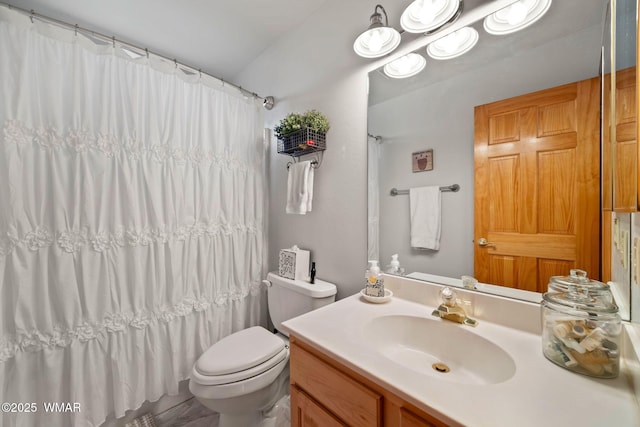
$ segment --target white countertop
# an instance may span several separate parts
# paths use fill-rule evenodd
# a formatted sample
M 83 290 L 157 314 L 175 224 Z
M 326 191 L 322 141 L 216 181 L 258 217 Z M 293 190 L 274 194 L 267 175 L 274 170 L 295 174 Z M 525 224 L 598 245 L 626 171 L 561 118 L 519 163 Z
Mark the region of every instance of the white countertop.
M 456 325 L 493 342 L 512 357 L 516 365 L 515 375 L 503 382 L 489 385 L 463 384 L 422 374 L 399 364 L 394 363 L 378 352 L 368 349 L 363 340 L 363 326 L 378 316 L 401 315 L 434 318 L 430 315 L 434 307 L 395 297 L 385 304 L 370 304 L 357 294 L 335 303 L 285 322 L 283 326 L 289 333 L 308 342 L 356 372 L 381 385 L 425 411 L 453 425 L 498 427 L 503 426 L 581 426 L 625 427 L 640 426 L 640 410 L 627 377 L 623 373 L 616 379 L 597 379 L 570 372 L 548 361 L 542 354 L 540 335 L 481 320 L 476 328 L 463 325 Z

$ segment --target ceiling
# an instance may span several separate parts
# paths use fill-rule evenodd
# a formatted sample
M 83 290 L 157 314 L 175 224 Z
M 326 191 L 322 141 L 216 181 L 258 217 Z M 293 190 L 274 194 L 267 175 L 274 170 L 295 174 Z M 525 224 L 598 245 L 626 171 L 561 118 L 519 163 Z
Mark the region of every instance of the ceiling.
M 233 82 L 235 76 L 245 68 L 268 47 L 290 30 L 298 26 L 328 0 L 102 0 L 0 0 L 11 5 L 95 31 L 168 57 L 217 77 Z
M 348 46 L 354 60 L 363 63 L 370 61 L 357 57 L 349 48 L 356 35 L 367 27 L 369 17 L 379 0 L 349 0 L 349 5 L 341 4 L 343 0 L 2 0 L 14 6 L 83 27 L 149 50 L 231 82 L 262 53 L 289 32 L 301 27 L 311 19 L 323 19 L 336 27 L 325 37 L 314 40 L 318 49 L 337 55 Z M 417 76 L 403 80 L 390 79 L 379 72 L 370 73 L 372 95 L 369 99 L 370 105 L 398 95 L 451 77 L 454 73 L 467 71 L 500 57 L 547 43 L 554 39 L 593 25 L 602 25 L 604 0 L 557 0 L 552 3 L 550 13 L 532 27 L 509 36 L 500 37 L 490 36 L 483 31 L 479 22 L 480 42 L 471 52 L 453 60 L 437 61 L 427 58 L 427 68 Z M 400 15 L 411 0 L 393 0 L 384 3 L 391 26 L 400 29 Z M 492 0 L 464 0 L 465 13 Z M 402 33 L 403 45 L 421 36 L 416 34 Z
M 443 61 L 431 59 L 423 48 L 416 51 L 427 59 L 426 68 L 420 73 L 413 77 L 402 79 L 389 78 L 379 69 L 369 73 L 370 87 L 369 105 L 373 105 L 401 95 L 451 78 L 456 75 L 469 72 L 490 63 L 537 48 L 554 49 L 554 43 L 563 38 L 589 30 L 603 32 L 606 6 L 607 0 L 555 0 L 547 14 L 531 26 L 515 33 L 502 36 L 492 36 L 484 31 L 482 19 L 472 26 L 479 32 L 479 42 L 471 51 L 459 57 Z M 599 70 L 599 52 L 602 40 L 584 40 L 584 48 L 593 53 L 591 76 L 597 75 Z M 465 10 L 470 10 L 485 0 L 465 0 Z M 594 45 L 586 46 L 588 42 Z M 564 64 L 555 64 L 560 67 Z

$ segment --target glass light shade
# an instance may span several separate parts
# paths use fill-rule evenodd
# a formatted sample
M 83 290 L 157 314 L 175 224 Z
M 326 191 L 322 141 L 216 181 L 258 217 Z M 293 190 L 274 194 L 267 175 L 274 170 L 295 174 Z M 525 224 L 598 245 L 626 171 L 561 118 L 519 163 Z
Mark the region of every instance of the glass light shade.
M 383 70 L 386 75 L 392 78 L 406 78 L 417 74 L 424 69 L 427 60 L 421 55 L 414 53 L 409 53 L 385 65 Z
M 512 33 L 523 29 L 531 25 L 540 19 L 550 8 L 552 0 L 521 0 L 486 17 L 484 21 L 484 29 L 489 33 L 495 35 L 503 35 Z
M 478 32 L 474 28 L 468 27 L 464 27 L 456 31 L 431 43 L 427 48 L 427 52 L 430 57 L 439 60 L 444 60 L 457 57 L 471 50 L 476 44 L 479 38 Z
M 415 0 L 405 9 L 401 17 L 401 25 L 404 30 L 411 33 L 424 33 L 438 28 L 451 19 L 456 13 L 459 7 L 459 0 Z
M 391 52 L 400 44 L 401 38 L 399 32 L 392 27 L 378 26 L 380 27 L 371 28 L 361 34 L 354 43 L 354 51 L 360 56 L 367 58 L 374 58 L 383 56 Z

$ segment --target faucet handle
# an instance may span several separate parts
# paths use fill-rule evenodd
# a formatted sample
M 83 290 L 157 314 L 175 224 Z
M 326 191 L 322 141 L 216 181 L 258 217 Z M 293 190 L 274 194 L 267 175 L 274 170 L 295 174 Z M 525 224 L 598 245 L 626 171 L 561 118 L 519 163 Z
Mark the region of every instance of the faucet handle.
M 455 291 L 449 287 L 443 287 L 440 292 L 440 295 L 442 302 L 432 313 L 432 315 L 444 319 L 450 320 L 470 326 L 475 327 L 479 323 L 475 320 L 468 317 L 463 307 L 457 303 L 457 296 Z
M 440 295 L 441 300 L 442 304 L 449 307 L 453 307 L 456 306 L 457 302 L 457 295 L 455 291 L 451 288 L 449 287 L 443 287 L 440 291 L 439 295 Z
M 478 322 L 474 319 L 467 317 L 464 318 L 463 324 L 474 327 L 477 326 Z

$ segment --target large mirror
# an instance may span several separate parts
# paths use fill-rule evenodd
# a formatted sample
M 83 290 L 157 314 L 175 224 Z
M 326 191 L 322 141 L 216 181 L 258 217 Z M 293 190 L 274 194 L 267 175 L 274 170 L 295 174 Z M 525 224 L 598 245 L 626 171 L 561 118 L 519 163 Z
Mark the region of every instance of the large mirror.
M 610 108 L 605 119 L 616 125 L 604 127 L 610 132 L 608 140 L 612 142 L 609 148 L 605 143 L 605 154 L 611 156 L 611 172 L 604 175 L 610 182 L 610 192 L 604 194 L 603 203 L 605 218 L 610 214 L 609 228 L 611 232 L 611 281 L 621 313 L 622 317 L 636 321 L 640 312 L 638 306 L 640 299 L 630 296 L 636 288 L 632 284 L 638 276 L 634 276 L 634 251 L 631 237 L 634 233 L 633 221 L 631 212 L 635 212 L 638 205 L 637 186 L 628 184 L 637 176 L 637 146 L 636 73 L 637 33 L 636 28 L 637 0 L 616 0 L 612 2 L 615 12 L 613 16 L 613 26 L 616 30 L 612 35 L 615 46 L 613 58 L 616 66 L 604 71 L 611 76 L 612 81 L 610 94 L 605 89 L 605 98 Z
M 491 35 L 484 31 L 482 18 L 472 26 L 479 32 L 479 41 L 471 51 L 457 58 L 441 61 L 429 58 L 423 48 L 418 52 L 427 58 L 427 64 L 420 74 L 404 79 L 388 78 L 380 68 L 369 73 L 368 143 L 369 197 L 369 259 L 379 259 L 382 266 L 388 265 L 393 254 L 397 254 L 404 273 L 416 278 L 453 283 L 463 275 L 474 276 L 474 186 L 474 107 L 566 84 L 600 76 L 607 66 L 603 46 L 609 35 L 608 0 L 563 0 L 553 2 L 547 14 L 533 25 L 518 32 L 501 36 Z M 390 193 L 392 189 L 403 190 L 425 186 L 449 186 L 454 184 L 461 186 L 458 192 L 441 192 L 441 216 L 440 245 L 438 251 L 411 248 L 410 212 L 409 199 L 402 190 L 395 196 Z M 432 170 L 413 172 L 412 154 L 432 150 Z M 536 300 L 539 296 L 528 295 L 524 292 L 487 286 L 490 292 Z M 466 2 L 466 14 L 478 2 Z

